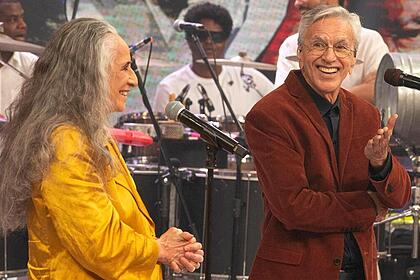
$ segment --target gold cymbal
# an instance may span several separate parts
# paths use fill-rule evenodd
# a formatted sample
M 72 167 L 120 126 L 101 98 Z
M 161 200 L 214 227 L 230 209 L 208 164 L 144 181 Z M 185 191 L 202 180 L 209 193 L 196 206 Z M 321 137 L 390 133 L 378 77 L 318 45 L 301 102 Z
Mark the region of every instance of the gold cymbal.
M 276 65 L 271 64 L 252 61 L 244 52 L 240 52 L 239 55 L 234 57 L 230 59 L 216 59 L 214 60 L 209 58 L 209 63 L 212 65 L 216 64 L 217 65 L 224 65 L 231 66 L 248 68 L 252 68 L 262 70 L 272 71 L 276 71 Z M 203 63 L 201 59 L 196 62 Z
M 19 41 L 15 40 L 8 36 L 4 34 L 0 34 L 0 51 L 13 52 L 17 51 L 22 52 L 30 52 L 39 55 L 43 52 L 44 48 L 44 47 L 30 43 L 22 41 Z

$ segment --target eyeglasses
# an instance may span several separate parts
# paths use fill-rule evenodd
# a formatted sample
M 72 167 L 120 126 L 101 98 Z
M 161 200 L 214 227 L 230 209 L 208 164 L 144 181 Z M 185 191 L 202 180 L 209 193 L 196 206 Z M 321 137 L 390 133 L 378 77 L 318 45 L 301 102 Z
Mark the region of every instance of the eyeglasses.
M 197 32 L 196 34 L 201 42 L 203 42 L 207 40 L 210 35 L 212 40 L 215 43 L 221 43 L 227 40 L 228 37 L 225 32 L 221 31 L 222 32 L 204 31 L 199 31 L 201 32 Z M 191 38 L 191 33 L 187 33 L 188 38 Z
M 318 56 L 322 56 L 329 48 L 333 48 L 334 54 L 335 52 L 336 57 L 341 58 L 346 58 L 352 55 L 356 56 L 356 51 L 355 49 L 351 49 L 347 44 L 348 43 L 340 42 L 331 46 L 324 41 L 316 40 L 318 41 L 314 41 L 309 44 L 304 44 L 308 49 L 310 53 L 311 53 Z

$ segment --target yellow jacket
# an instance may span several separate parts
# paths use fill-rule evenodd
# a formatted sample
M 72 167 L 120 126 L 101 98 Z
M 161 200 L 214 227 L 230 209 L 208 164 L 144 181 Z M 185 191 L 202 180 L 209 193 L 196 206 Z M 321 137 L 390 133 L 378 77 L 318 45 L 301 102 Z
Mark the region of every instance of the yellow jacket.
M 115 143 L 111 140 L 106 146 L 114 160 L 117 171 L 113 177 L 109 179 L 106 185 L 100 183 L 98 174 L 93 170 L 92 159 L 88 152 L 86 140 L 76 128 L 69 126 L 61 126 L 53 131 L 52 140 L 55 146 L 55 160 L 51 163 L 49 171 L 41 183 L 32 186 L 32 198 L 28 211 L 29 252 L 28 273 L 30 279 L 150 279 L 157 280 L 162 279 L 161 269 L 157 263 L 158 253 L 158 245 L 155 239 L 154 224 L 136 190 L 135 184 Z

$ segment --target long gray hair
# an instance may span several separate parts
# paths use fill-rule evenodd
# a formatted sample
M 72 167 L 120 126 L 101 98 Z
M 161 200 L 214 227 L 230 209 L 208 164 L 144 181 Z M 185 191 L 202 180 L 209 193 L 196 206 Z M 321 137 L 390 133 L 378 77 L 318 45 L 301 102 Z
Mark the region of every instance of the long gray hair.
M 299 24 L 298 31 L 298 43 L 300 46 L 303 42 L 306 31 L 312 24 L 321 19 L 333 17 L 337 17 L 349 23 L 352 29 L 354 35 L 355 41 L 355 49 L 357 50 L 359 45 L 361 33 L 361 25 L 359 16 L 355 13 L 351 13 L 344 8 L 340 6 L 320 5 L 303 13 Z
M 85 18 L 81 18 L 65 24 L 56 32 L 35 65 L 33 76 L 25 82 L 17 98 L 7 110 L 8 123 L 4 126 L 0 133 L 0 191 L 0 225 L 4 233 L 24 226 L 26 221 L 26 210 L 31 194 L 31 188 L 33 184 L 40 183 L 54 158 L 54 149 L 50 137 L 53 130 L 62 124 L 71 124 L 79 128 L 89 142 L 95 168 L 105 180 L 106 165 L 113 164 L 109 153 L 104 146 L 109 136 L 109 125 L 108 120 L 110 112 L 109 85 L 109 67 L 113 60 L 116 30 L 108 24 L 100 20 Z

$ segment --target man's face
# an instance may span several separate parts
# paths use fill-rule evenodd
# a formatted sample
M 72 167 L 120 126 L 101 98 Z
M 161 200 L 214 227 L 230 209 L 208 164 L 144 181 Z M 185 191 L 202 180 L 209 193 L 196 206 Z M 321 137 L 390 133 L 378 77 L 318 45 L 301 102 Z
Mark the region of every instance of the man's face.
M 299 46 L 298 52 L 299 64 L 306 81 L 310 84 L 317 93 L 323 96 L 338 94 L 342 82 L 351 71 L 356 61 L 354 54 L 355 44 L 355 38 L 350 24 L 337 17 L 332 17 L 319 20 L 314 23 L 306 30 L 303 40 L 303 44 Z
M 314 8 L 322 4 L 331 5 L 338 5 L 338 0 L 296 0 L 294 4 L 296 8 L 300 10 L 301 13 Z
M 209 36 L 206 38 L 201 38 L 200 40 L 203 46 L 205 52 L 209 59 L 218 58 L 223 58 L 225 49 L 226 39 L 228 38 L 224 38 L 220 32 L 224 32 L 223 31 L 222 27 L 212 19 L 202 19 L 199 23 L 203 24 L 207 31 L 214 34 L 215 39 L 214 40 Z M 187 41 L 193 57 L 193 61 L 197 60 L 201 58 L 200 54 L 195 45 L 192 39 L 188 39 Z M 217 40 L 216 37 L 222 37 L 223 40 Z M 208 34 L 203 34 L 206 35 Z
M 26 38 L 27 27 L 23 17 L 24 11 L 20 3 L 6 3 L 4 4 L 0 4 L 0 22 L 3 22 L 3 29 L 5 34 L 16 40 L 24 41 Z

